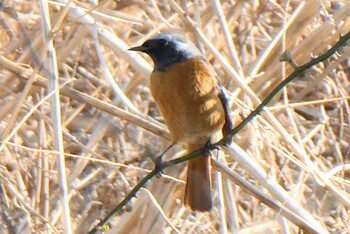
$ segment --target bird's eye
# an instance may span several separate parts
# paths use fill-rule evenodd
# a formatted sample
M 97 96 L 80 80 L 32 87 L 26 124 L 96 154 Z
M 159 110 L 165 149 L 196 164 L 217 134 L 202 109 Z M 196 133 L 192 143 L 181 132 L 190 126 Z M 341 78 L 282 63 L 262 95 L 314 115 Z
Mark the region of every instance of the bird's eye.
M 161 47 L 165 46 L 167 43 L 168 42 L 164 39 L 160 39 L 157 41 L 157 45 Z

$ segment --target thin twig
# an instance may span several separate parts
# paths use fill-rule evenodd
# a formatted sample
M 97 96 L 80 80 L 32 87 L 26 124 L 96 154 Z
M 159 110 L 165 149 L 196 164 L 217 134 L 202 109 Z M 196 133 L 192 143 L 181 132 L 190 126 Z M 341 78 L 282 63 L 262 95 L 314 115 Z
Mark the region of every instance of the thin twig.
M 318 57 L 314 58 L 309 62 L 299 67 L 291 74 L 284 80 L 265 98 L 257 108 L 253 111 L 236 127 L 231 131 L 230 137 L 224 138 L 218 142 L 218 145 L 223 145 L 227 144 L 228 140 L 235 135 L 245 126 L 257 115 L 261 113 L 266 105 L 274 98 L 276 94 L 282 90 L 286 85 L 296 78 L 302 75 L 307 70 L 321 62 L 324 61 L 333 55 L 340 47 L 344 46 L 347 41 L 349 40 L 350 36 L 350 31 L 342 37 L 341 35 L 339 40 L 336 44 L 323 54 Z

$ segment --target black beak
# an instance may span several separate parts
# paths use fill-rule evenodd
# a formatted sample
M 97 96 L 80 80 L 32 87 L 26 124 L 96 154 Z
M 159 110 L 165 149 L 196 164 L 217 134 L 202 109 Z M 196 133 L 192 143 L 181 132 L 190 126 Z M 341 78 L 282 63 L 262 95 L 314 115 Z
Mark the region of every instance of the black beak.
M 147 51 L 147 48 L 144 46 L 135 46 L 137 47 L 132 47 L 127 50 L 135 51 L 139 51 L 143 52 Z

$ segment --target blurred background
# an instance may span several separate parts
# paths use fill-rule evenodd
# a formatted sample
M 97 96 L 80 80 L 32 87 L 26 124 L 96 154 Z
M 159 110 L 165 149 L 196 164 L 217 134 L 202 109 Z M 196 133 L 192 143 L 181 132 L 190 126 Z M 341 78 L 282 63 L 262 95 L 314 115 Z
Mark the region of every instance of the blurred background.
M 228 90 L 232 117 L 236 125 L 246 116 L 284 79 L 295 69 L 290 64 L 279 62 L 283 51 L 289 51 L 295 63 L 300 65 L 325 52 L 350 30 L 350 1 L 282 1 L 272 0 L 233 1 L 205 0 L 185 1 L 175 0 L 153 1 L 122 0 L 118 1 L 4 1 L 0 2 L 0 225 L 0 233 L 86 233 L 113 209 L 154 166 L 154 160 L 170 143 L 169 134 L 148 90 L 148 77 L 153 68 L 151 60 L 144 54 L 126 51 L 129 47 L 138 45 L 160 32 L 176 32 L 186 35 L 197 45 L 215 69 L 224 87 Z M 259 167 L 268 181 L 272 181 L 321 226 L 330 233 L 346 233 L 350 232 L 349 161 L 350 148 L 349 67 L 350 50 L 348 46 L 342 48 L 330 59 L 312 68 L 291 83 L 275 97 L 265 110 L 234 138 L 234 142 L 244 151 L 251 164 Z M 163 177 L 153 178 L 109 223 L 109 233 L 304 233 L 299 227 L 244 191 L 218 172 L 213 169 L 213 189 L 214 207 L 211 213 L 193 213 L 182 205 L 186 171 L 184 163 L 165 169 Z M 237 162 L 234 155 L 226 154 L 219 158 L 228 168 L 235 171 L 272 197 L 275 191 L 250 172 L 247 166 Z M 167 154 L 166 159 L 178 157 L 186 153 L 178 145 Z

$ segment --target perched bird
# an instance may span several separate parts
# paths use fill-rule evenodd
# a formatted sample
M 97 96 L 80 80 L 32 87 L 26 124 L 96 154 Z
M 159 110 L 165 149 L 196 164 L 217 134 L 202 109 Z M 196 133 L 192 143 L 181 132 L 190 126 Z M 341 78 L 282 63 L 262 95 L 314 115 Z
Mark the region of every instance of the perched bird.
M 146 41 L 140 46 L 135 47 L 128 49 L 134 51 L 140 51 L 149 55 L 153 61 L 155 70 L 151 73 L 149 86 L 155 102 L 159 109 L 170 132 L 174 144 L 181 143 L 187 144 L 187 151 L 191 152 L 203 147 L 210 142 L 215 133 L 226 128 L 226 130 L 231 128 L 227 107 L 222 101 L 220 89 L 215 72 L 211 65 L 207 62 L 196 46 L 189 40 L 182 35 L 171 33 L 161 33 Z M 211 172 L 210 157 L 207 155 L 202 155 L 188 161 L 188 165 L 187 180 L 184 199 L 184 204 L 193 210 L 204 211 L 208 211 L 212 208 L 211 189 Z

